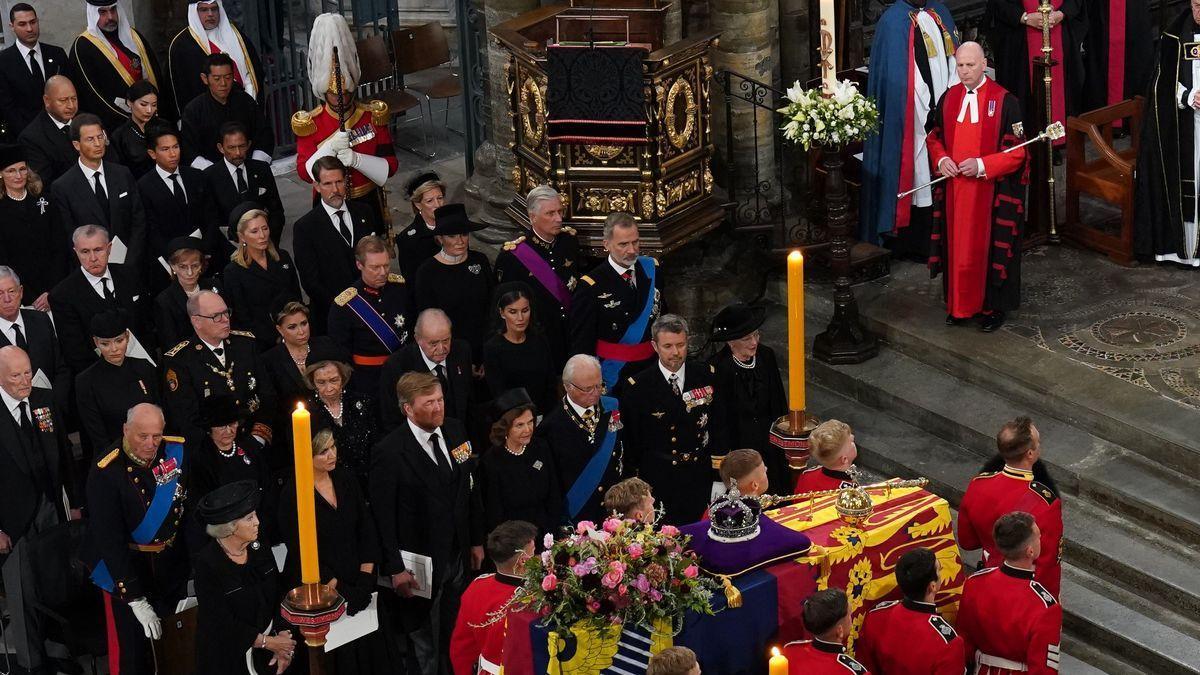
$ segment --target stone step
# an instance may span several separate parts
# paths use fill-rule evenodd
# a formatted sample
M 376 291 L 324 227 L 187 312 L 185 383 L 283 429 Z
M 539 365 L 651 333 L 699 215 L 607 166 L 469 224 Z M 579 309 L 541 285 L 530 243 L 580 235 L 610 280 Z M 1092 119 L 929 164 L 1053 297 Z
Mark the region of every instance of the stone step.
M 885 346 L 877 357 L 861 365 L 833 366 L 809 359 L 809 378 L 864 404 L 886 412 L 944 440 L 978 454 L 978 464 L 995 454 L 994 434 L 1005 421 L 1031 413 L 1042 437 L 1043 457 L 1063 491 L 1107 506 L 1152 528 L 1174 530 L 1182 541 L 1200 545 L 1200 503 L 1194 497 L 1200 493 L 1200 482 L 1053 417 L 1057 411 L 1046 407 L 1031 409 L 981 387 L 920 362 Z
M 1065 539 L 1064 555 L 1067 563 L 1119 584 L 1127 591 L 1183 615 L 1200 616 L 1200 577 L 1194 570 L 1195 550 L 1133 523 L 1113 512 L 1069 495 L 1064 503 Z M 930 480 L 930 489 L 957 506 L 968 482 L 978 471 L 980 460 L 977 455 L 890 415 L 817 385 L 809 385 L 808 410 L 821 417 L 841 419 L 854 427 L 861 465 L 879 474 L 906 477 L 924 476 Z M 1077 610 L 1067 602 L 1063 604 L 1068 613 Z

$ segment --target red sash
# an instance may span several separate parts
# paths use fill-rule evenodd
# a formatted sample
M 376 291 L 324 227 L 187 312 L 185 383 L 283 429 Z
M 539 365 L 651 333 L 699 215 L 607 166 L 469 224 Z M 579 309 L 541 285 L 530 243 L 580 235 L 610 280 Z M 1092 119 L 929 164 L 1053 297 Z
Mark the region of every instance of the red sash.
M 109 43 L 115 53 L 118 60 L 135 82 L 143 78 L 143 71 L 140 66 L 136 66 L 122 45 L 109 39 Z

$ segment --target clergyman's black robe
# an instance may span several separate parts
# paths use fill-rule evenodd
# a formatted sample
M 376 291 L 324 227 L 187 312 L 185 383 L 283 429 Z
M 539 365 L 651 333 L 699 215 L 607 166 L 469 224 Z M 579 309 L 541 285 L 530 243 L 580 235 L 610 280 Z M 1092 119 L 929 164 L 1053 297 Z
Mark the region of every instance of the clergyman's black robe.
M 1034 128 L 1033 93 L 1031 89 L 1031 74 L 1027 34 L 1028 28 L 1020 23 L 1020 17 L 1025 11 L 1022 0 L 988 0 L 984 19 L 982 25 L 994 54 L 990 63 L 996 71 L 996 82 L 1019 99 L 1027 131 Z M 1065 112 L 1067 116 L 1080 114 L 1083 97 L 1084 70 L 1082 44 L 1087 32 L 1087 15 L 1083 0 L 1063 0 L 1060 9 L 1066 17 L 1062 24 L 1062 41 L 1065 60 L 1063 67 L 1064 77 Z
M 1085 41 L 1086 86 L 1084 91 L 1083 110 L 1093 110 L 1141 95 L 1146 95 L 1149 89 L 1154 68 L 1153 24 L 1148 0 L 1124 0 L 1124 16 L 1118 16 L 1116 25 L 1110 16 L 1110 0 L 1088 0 L 1087 15 L 1089 26 Z M 1123 63 L 1118 74 L 1121 78 L 1119 91 L 1110 92 L 1109 63 L 1114 50 L 1124 54 Z M 1113 33 L 1121 34 L 1120 26 L 1123 22 L 1123 46 L 1119 51 L 1113 47 Z

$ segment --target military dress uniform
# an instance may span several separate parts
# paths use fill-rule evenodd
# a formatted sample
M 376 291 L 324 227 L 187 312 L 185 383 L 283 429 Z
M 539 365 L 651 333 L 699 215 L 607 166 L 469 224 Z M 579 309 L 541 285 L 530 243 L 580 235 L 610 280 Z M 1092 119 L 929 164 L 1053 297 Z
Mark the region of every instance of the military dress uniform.
M 211 396 L 227 395 L 233 398 L 252 434 L 269 444 L 272 437 L 272 416 L 275 410 L 275 396 L 274 389 L 257 349 L 254 334 L 234 329 L 222 344 L 224 361 L 195 336 L 176 345 L 164 354 L 165 383 L 163 395 L 168 428 L 188 437 L 200 439 L 209 435 L 201 419 L 201 402 Z
M 994 567 L 1003 559 L 992 537 L 992 527 L 999 517 L 1013 511 L 1024 511 L 1033 516 L 1041 532 L 1041 554 L 1035 563 L 1035 578 L 1057 597 L 1060 589 L 1063 524 L 1061 500 L 1050 487 L 1034 479 L 1033 472 L 1005 465 L 1001 471 L 981 473 L 970 482 L 961 503 L 958 522 L 958 538 L 960 546 L 965 550 L 984 549 L 983 566 Z
M 1034 579 L 1034 571 L 1017 569 L 1004 563 L 998 568 L 988 568 L 971 575 L 965 582 L 956 622 L 969 660 L 974 660 L 976 668 L 970 672 L 980 675 L 1008 675 L 1012 673 L 1028 673 L 1032 675 L 1050 675 L 1059 671 L 1060 657 L 1060 636 L 1063 617 L 1062 608 L 1054 595 Z
M 845 648 L 841 645 L 815 639 L 788 643 L 784 646 L 783 654 L 787 657 L 790 675 L 844 675 L 848 673 L 863 675 L 869 672 L 861 663 L 845 653 Z
M 966 662 L 963 641 L 950 624 L 938 614 L 936 605 L 906 598 L 901 601 L 881 602 L 868 613 L 859 637 L 855 644 L 855 656 L 868 670 L 889 675 L 962 675 Z
M 393 176 L 399 167 L 389 128 L 390 110 L 385 102 L 378 100 L 366 102 L 357 101 L 345 119 L 345 128 L 350 134 L 351 151 L 385 159 L 388 166 L 387 177 Z M 313 184 L 308 165 L 314 154 L 321 154 L 322 147 L 329 138 L 339 130 L 339 115 L 324 104 L 310 111 L 301 110 L 293 114 L 291 124 L 297 143 L 297 173 L 302 180 Z M 360 171 L 351 167 L 349 171 L 350 190 L 347 199 L 367 205 L 375 211 L 376 221 L 384 227 L 390 220 L 385 207 L 384 197 L 378 185 Z M 388 232 L 376 233 L 388 240 Z
M 573 295 L 569 313 L 570 341 L 569 354 L 592 354 L 604 361 L 614 358 L 627 364 L 617 373 L 605 372 L 605 383 L 612 392 L 617 392 L 616 385 L 629 375 L 654 362 L 655 354 L 650 342 L 650 328 L 654 320 L 663 312 L 661 275 L 656 272 L 653 285 L 642 270 L 642 256 L 634 266 L 633 284 L 618 273 L 608 258 L 582 278 Z M 648 298 L 652 303 L 651 313 L 644 329 L 634 344 L 626 345 L 619 344 L 626 332 L 642 312 Z
M 361 279 L 337 296 L 329 310 L 328 325 L 328 336 L 350 353 L 355 375 L 349 384 L 349 389 L 375 397 L 378 393 L 380 372 L 389 355 L 410 341 L 413 320 L 411 314 L 411 301 L 408 287 L 401 274 L 389 274 L 386 284 L 378 289 L 367 286 Z M 384 333 L 382 337 L 356 312 L 356 308 L 366 311 L 373 311 L 376 316 L 367 316 L 372 320 L 379 319 L 378 330 Z M 392 335 L 385 333 L 388 328 Z
M 714 399 L 722 394 L 714 389 L 715 376 L 712 367 L 702 362 L 687 360 L 682 370 L 683 384 L 679 395 L 675 394 L 657 362 L 627 380 L 620 400 L 624 427 L 624 470 L 626 475 L 637 475 L 652 486 L 655 498 L 666 508 L 665 520 L 673 524 L 685 524 L 699 520 L 709 502 L 713 482 L 720 480 L 715 468 L 717 460 L 725 454 L 725 427 L 719 407 L 713 405 Z
M 155 672 L 150 644 L 128 603 L 143 598 L 150 603 L 159 617 L 164 619 L 174 614 L 176 603 L 187 595 L 187 582 L 190 575 L 189 559 L 184 535 L 188 487 L 191 469 L 188 454 L 180 447 L 176 458 L 167 448 L 173 444 L 183 445 L 183 438 L 164 437 L 156 456 L 144 465 L 123 450 L 123 440 L 118 440 L 94 466 L 86 479 L 89 516 L 81 557 L 92 570 L 92 581 L 103 590 L 105 613 L 110 632 L 116 639 L 116 650 L 110 642 L 109 657 L 110 672 L 116 675 L 138 675 Z M 160 515 L 162 524 L 147 523 L 158 490 L 165 490 L 163 499 L 170 498 Z
M 548 242 L 534 233 L 505 243 L 496 258 L 494 267 L 498 284 L 517 281 L 526 283 L 532 290 L 532 301 L 533 319 L 546 337 L 551 349 L 553 363 L 557 366 L 564 364 L 567 358 L 568 325 L 567 321 L 571 303 L 570 294 L 575 291 L 578 281 L 579 244 L 574 228 L 564 226 L 553 242 Z M 561 287 L 551 290 L 522 259 L 525 249 L 531 251 L 547 264 L 549 268 L 561 283 Z M 556 293 L 564 296 L 566 301 L 556 297 Z M 518 248 L 523 249 L 519 255 Z
M 587 465 L 600 448 L 606 433 L 615 434 L 612 453 L 596 487 L 576 513 L 566 513 L 567 519 L 573 523 L 584 519 L 602 523 L 605 514 L 602 503 L 604 492 L 622 479 L 623 458 L 622 423 L 619 411 L 608 411 L 599 403 L 581 417 L 564 396 L 553 409 L 547 412 L 534 434 L 547 442 L 553 455 L 563 495 L 569 494 Z

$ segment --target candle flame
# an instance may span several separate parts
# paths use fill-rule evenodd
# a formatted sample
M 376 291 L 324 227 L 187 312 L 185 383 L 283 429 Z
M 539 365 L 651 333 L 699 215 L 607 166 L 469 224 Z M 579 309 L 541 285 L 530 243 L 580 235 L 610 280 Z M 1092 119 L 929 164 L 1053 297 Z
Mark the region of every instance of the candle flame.
M 781 655 L 780 650 L 776 645 L 774 648 L 773 646 L 771 651 L 773 656 L 777 657 Z
M 298 402 L 296 407 L 297 411 L 304 410 L 305 410 L 305 406 L 303 402 Z
M 802 261 L 804 256 L 800 250 L 794 250 L 789 253 L 788 257 L 789 261 L 795 260 Z

